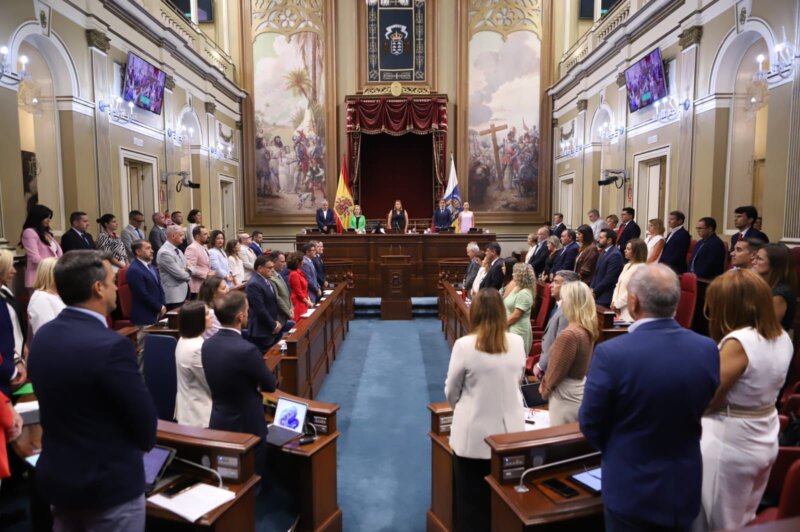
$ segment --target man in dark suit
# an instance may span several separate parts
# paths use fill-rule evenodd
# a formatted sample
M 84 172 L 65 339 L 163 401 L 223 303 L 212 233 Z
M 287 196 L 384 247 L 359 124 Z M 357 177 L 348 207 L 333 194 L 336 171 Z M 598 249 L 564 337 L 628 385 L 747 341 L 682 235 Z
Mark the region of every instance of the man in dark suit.
M 330 232 L 331 226 L 335 226 L 333 211 L 329 208 L 329 204 L 327 200 L 323 200 L 320 208 L 316 212 L 316 223 L 318 228 L 324 233 Z
M 537 241 L 535 250 L 529 262 L 533 269 L 537 278 L 540 277 L 545 268 L 546 261 L 548 256 L 547 240 L 550 235 L 549 230 L 545 227 L 540 227 L 537 232 Z
M 732 236 L 731 243 L 731 249 L 733 249 L 739 240 L 745 238 L 756 238 L 760 240 L 764 243 L 769 243 L 769 239 L 765 233 L 753 227 L 753 225 L 758 217 L 758 210 L 753 206 L 739 206 L 734 211 L 734 226 L 737 228 L 738 232 Z
M 695 274 L 698 278 L 712 279 L 724 272 L 726 255 L 724 243 L 716 234 L 716 221 L 710 217 L 704 217 L 699 220 L 696 228 L 699 238 L 691 257 L 688 271 Z
M 324 243 L 320 241 L 315 241 L 316 249 L 316 256 L 312 259 L 315 269 L 318 284 L 323 290 L 327 287 L 325 266 L 323 261 Z
M 89 220 L 86 213 L 78 211 L 70 214 L 70 222 L 71 228 L 63 234 L 61 241 L 61 246 L 63 253 L 67 253 L 68 251 L 85 249 L 92 250 L 96 249 L 95 243 L 91 235 L 87 232 L 89 225 Z
M 624 258 L 615 244 L 616 234 L 613 230 L 607 228 L 600 231 L 600 236 L 597 243 L 600 252 L 595 273 L 590 285 L 593 291 L 596 303 L 602 306 L 608 307 L 611 303 L 612 296 L 618 280 L 624 265 Z
M 713 341 L 678 325 L 673 318 L 680 295 L 677 275 L 665 265 L 656 264 L 641 268 L 633 274 L 628 287 L 628 308 L 637 321 L 630 328 L 628 333 L 598 344 L 593 353 L 579 416 L 581 430 L 591 444 L 602 452 L 602 495 L 605 512 L 606 530 L 687 530 L 701 509 L 702 459 L 700 448 L 701 419 L 720 382 L 719 352 Z
M 210 429 L 249 433 L 258 436 L 260 441 L 256 449 L 256 473 L 265 476 L 267 424 L 265 420 L 261 392 L 273 392 L 276 388 L 276 377 L 264 364 L 262 350 L 242 338 L 241 330 L 248 322 L 248 300 L 240 291 L 232 291 L 221 297 L 215 304 L 215 313 L 221 326 L 216 334 L 204 342 L 201 352 L 202 364 L 212 397 L 212 410 L 209 425 Z M 253 278 L 260 277 L 255 273 Z
M 66 307 L 55 319 L 42 326 L 33 339 L 29 355 L 29 371 L 39 401 L 44 450 L 36 467 L 36 484 L 45 501 L 51 505 L 56 530 L 145 530 L 145 513 L 143 453 L 152 448 L 156 439 L 157 411 L 137 366 L 134 348 L 129 339 L 107 328 L 106 317 L 116 306 L 117 289 L 111 264 L 100 251 L 73 251 L 64 255 L 55 266 L 54 274 L 57 290 Z
M 574 270 L 577 257 L 579 253 L 579 247 L 576 241 L 576 234 L 574 230 L 570 229 L 564 229 L 559 237 L 563 248 L 553 262 L 552 272 L 557 272 L 561 270 Z
M 480 289 L 489 288 L 494 288 L 498 290 L 502 287 L 504 278 L 502 270 L 503 260 L 500 258 L 501 250 L 500 244 L 496 242 L 492 242 L 486 245 L 485 252 L 489 258 L 489 269 L 479 287 Z
M 550 230 L 550 235 L 560 237 L 563 231 L 566 227 L 563 221 L 563 213 L 554 213 L 553 218 L 553 225 Z
M 279 321 L 279 312 L 276 289 L 270 281 L 271 276 L 275 274 L 273 260 L 267 255 L 263 255 L 257 258 L 254 266 L 255 272 L 245 287 L 250 310 L 248 325 L 248 340 L 258 347 L 262 353 L 266 351 L 279 340 L 281 330 L 284 324 Z
M 308 292 L 311 300 L 316 303 L 321 296 L 321 289 L 316 276 L 316 268 L 314 264 L 314 259 L 316 256 L 316 243 L 312 241 L 303 245 L 303 254 L 302 271 L 305 273 L 308 284 Z
M 257 230 L 252 232 L 251 237 L 252 241 L 249 246 L 251 250 L 255 253 L 256 257 L 261 256 L 264 252 L 262 247 L 263 239 L 263 233 Z
M 434 212 L 433 219 L 434 227 L 437 232 L 448 229 L 451 225 L 451 216 L 449 211 L 446 207 L 446 201 L 440 198 L 438 206 Z
M 165 295 L 158 270 L 152 262 L 154 254 L 150 242 L 143 240 L 135 240 L 131 246 L 136 258 L 131 263 L 127 271 L 127 282 L 132 295 L 131 321 L 141 328 L 155 324 L 166 312 L 166 306 Z
M 670 230 L 660 257 L 658 261 L 672 268 L 678 275 L 687 271 L 687 256 L 691 241 L 691 235 L 684 227 L 685 217 L 684 213 L 680 211 L 671 211 L 668 218 L 668 223 Z
M 622 209 L 620 216 L 621 222 L 619 228 L 617 231 L 617 246 L 624 259 L 624 251 L 628 241 L 635 238 L 639 238 L 641 234 L 641 230 L 637 223 L 634 221 L 635 211 L 632 207 L 626 207 Z
M 160 212 L 155 212 L 152 216 L 153 226 L 149 232 L 148 239 L 153 249 L 154 261 L 161 246 L 166 242 L 167 238 L 165 215 Z

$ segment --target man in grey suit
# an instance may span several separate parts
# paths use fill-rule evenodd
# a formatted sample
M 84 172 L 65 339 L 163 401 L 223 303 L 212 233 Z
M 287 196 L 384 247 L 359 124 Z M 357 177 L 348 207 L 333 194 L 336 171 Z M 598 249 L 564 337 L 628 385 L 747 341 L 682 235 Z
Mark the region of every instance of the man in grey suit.
M 170 310 L 181 306 L 186 300 L 188 293 L 188 282 L 190 278 L 190 274 L 184 254 L 178 247 L 183 241 L 185 234 L 183 229 L 175 224 L 167 227 L 167 239 L 158 252 L 157 261 L 161 282 L 165 295 L 166 309 Z
M 277 301 L 280 321 L 285 323 L 283 328 L 284 334 L 294 326 L 295 322 L 293 321 L 294 311 L 290 296 L 290 289 L 282 277 L 282 273 L 287 267 L 285 255 L 282 251 L 275 250 L 270 253 L 270 257 L 274 263 L 275 273 L 269 278 L 270 282 L 274 285 L 277 296 Z
M 549 350 L 557 337 L 568 325 L 568 321 L 561 308 L 560 293 L 560 289 L 563 284 L 580 281 L 578 274 L 570 270 L 558 270 L 551 285 L 551 293 L 553 297 L 557 302 L 546 325 L 544 333 L 542 337 L 542 350 L 539 362 L 535 365 L 533 370 L 536 377 L 541 379 L 547 368 L 549 356 Z
M 312 242 L 307 242 L 303 247 L 304 258 L 303 256 L 302 270 L 305 274 L 307 279 L 309 296 L 314 303 L 318 302 L 322 292 L 317 279 L 315 266 L 313 260 L 316 256 L 316 245 Z
M 476 242 L 469 242 L 466 248 L 466 252 L 470 262 L 467 267 L 464 282 L 464 290 L 470 291 L 473 285 L 474 281 L 481 266 L 481 262 L 476 260 L 476 256 L 479 252 L 480 248 Z
M 141 228 L 144 222 L 144 217 L 143 213 L 137 210 L 132 210 L 129 214 L 129 224 L 121 231 L 121 239 L 124 245 L 128 258 L 128 264 L 136 258 L 131 247 L 132 242 L 136 240 L 144 240 L 146 239 L 144 231 Z
M 157 257 L 158 250 L 160 249 L 167 240 L 166 231 L 165 215 L 160 212 L 155 212 L 152 216 L 153 226 L 150 231 L 148 237 L 153 249 L 154 257 Z

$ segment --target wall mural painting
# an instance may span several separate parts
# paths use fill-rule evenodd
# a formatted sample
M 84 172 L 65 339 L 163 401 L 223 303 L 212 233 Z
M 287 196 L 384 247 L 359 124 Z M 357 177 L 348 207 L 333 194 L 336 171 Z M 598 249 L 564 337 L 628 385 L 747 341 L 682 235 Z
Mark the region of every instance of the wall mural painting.
M 470 39 L 468 46 L 468 87 L 469 199 L 473 210 L 493 212 L 532 212 L 538 208 L 539 170 L 539 117 L 541 45 L 540 32 L 541 8 L 538 1 L 503 1 L 481 2 L 471 0 L 469 16 Z
M 256 214 L 313 214 L 326 196 L 326 182 L 333 175 L 325 163 L 327 149 L 325 103 L 326 92 L 325 75 L 325 41 L 322 26 L 324 4 L 320 0 L 253 0 L 253 45 L 255 132 L 256 176 Z

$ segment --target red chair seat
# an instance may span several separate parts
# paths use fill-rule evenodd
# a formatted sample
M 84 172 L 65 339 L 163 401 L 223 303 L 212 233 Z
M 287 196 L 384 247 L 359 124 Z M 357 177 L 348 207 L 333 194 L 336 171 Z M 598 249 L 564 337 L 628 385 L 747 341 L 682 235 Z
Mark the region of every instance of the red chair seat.
M 771 522 L 777 520 L 779 511 L 777 507 L 768 508 L 757 515 L 748 525 L 753 525 Z
M 680 296 L 675 316 L 675 320 L 684 328 L 690 329 L 693 321 L 697 299 L 697 276 L 692 273 L 685 273 L 680 276 Z

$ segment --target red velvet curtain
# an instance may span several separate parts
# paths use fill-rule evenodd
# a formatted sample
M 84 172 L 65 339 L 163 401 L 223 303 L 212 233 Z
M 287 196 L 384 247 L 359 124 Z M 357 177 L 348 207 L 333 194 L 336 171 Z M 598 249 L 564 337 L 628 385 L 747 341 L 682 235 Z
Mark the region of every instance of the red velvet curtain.
M 447 99 L 440 97 L 425 98 L 415 97 L 354 97 L 346 99 L 346 128 L 348 136 L 348 152 L 351 159 L 351 183 L 357 183 L 361 173 L 361 155 L 360 151 L 362 140 L 361 134 L 378 134 L 383 133 L 395 136 L 409 134 L 432 134 L 436 185 L 434 196 L 438 196 L 444 190 L 447 168 Z

